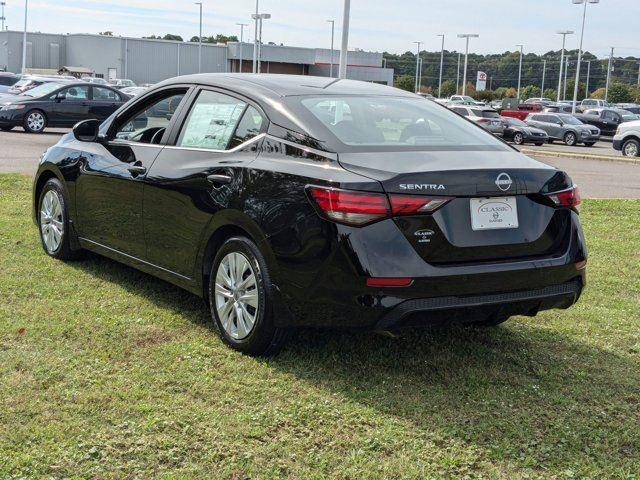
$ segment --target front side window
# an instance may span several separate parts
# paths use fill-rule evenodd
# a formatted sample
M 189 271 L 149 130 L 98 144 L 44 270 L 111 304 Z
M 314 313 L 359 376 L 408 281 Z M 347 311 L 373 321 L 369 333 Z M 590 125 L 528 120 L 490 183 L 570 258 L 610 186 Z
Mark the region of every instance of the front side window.
M 484 130 L 466 122 L 453 112 L 434 103 L 415 98 L 376 96 L 347 96 L 341 97 L 325 96 L 315 97 L 298 97 L 305 109 L 340 141 L 347 145 L 356 146 L 395 147 L 399 146 L 436 147 L 501 146 L 501 142 Z
M 120 101 L 121 99 L 119 95 L 114 91 L 110 89 L 102 87 L 93 87 L 93 99 L 100 101 Z
M 142 143 L 159 143 L 181 101 L 186 93 L 186 90 L 173 90 L 157 97 L 141 106 L 134 106 L 130 113 L 125 114 L 124 121 L 119 125 L 114 138 Z
M 206 90 L 201 92 L 194 103 L 184 124 L 176 145 L 183 147 L 217 150 L 226 150 L 237 123 L 245 108 L 246 103 L 232 97 L 216 92 Z

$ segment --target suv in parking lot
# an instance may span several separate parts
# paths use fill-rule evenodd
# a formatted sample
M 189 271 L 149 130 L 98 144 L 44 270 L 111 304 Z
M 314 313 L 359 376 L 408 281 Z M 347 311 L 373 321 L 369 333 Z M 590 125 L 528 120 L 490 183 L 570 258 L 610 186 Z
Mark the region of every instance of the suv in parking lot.
M 526 121 L 527 125 L 544 130 L 549 136 L 550 143 L 556 140 L 561 140 L 567 145 L 572 146 L 581 143 L 588 147 L 592 146 L 600 139 L 600 130 L 596 127 L 591 125 L 587 125 L 573 116 L 566 114 L 542 113 L 536 113 L 528 116 Z
M 622 151 L 623 156 L 636 157 L 640 156 L 640 120 L 628 122 L 619 126 L 613 139 L 613 147 L 615 150 Z
M 450 107 L 452 111 L 477 123 L 490 132 L 494 134 L 502 135 L 504 131 L 504 125 L 497 111 L 489 107 L 454 105 Z

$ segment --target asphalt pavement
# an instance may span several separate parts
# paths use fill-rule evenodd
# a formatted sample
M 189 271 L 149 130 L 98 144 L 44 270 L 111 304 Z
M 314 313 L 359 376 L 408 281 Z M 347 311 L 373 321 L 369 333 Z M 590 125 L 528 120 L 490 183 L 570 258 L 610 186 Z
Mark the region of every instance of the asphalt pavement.
M 584 198 L 640 198 L 640 164 L 627 161 L 611 148 L 611 143 L 599 142 L 592 147 L 569 147 L 556 143 L 540 147 L 530 146 L 523 147 L 529 152 L 549 153 L 554 152 L 565 152 L 570 155 L 595 153 L 605 155 L 615 155 L 620 161 L 608 161 L 588 158 L 539 156 L 528 154 L 540 161 L 557 167 L 566 171 L 579 186 Z M 35 172 L 40 155 L 50 146 L 56 143 L 61 135 L 70 131 L 62 129 L 49 129 L 42 134 L 28 134 L 19 129 L 9 132 L 0 132 L 0 173 L 16 172 L 30 174 Z

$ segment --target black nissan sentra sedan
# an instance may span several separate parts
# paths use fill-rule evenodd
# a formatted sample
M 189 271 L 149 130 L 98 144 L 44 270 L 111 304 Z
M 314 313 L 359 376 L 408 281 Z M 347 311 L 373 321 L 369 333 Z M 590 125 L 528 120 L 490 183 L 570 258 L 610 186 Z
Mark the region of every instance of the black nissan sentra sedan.
M 406 92 L 377 84 L 306 76 L 203 74 L 169 79 L 136 98 L 102 123 L 92 119 L 78 124 L 42 157 L 33 187 L 33 211 L 45 253 L 61 260 L 73 259 L 83 250 L 91 250 L 164 279 L 205 298 L 220 336 L 231 347 L 253 355 L 276 353 L 295 326 L 361 327 L 386 331 L 404 326 L 464 322 L 488 326 L 500 324 L 513 315 L 536 315 L 540 310 L 569 307 L 578 300 L 585 282 L 586 250 L 577 210 L 580 199 L 576 187 L 566 173 L 528 158 L 478 126 L 443 107 Z
M 71 83 L 48 82 L 12 97 L 9 101 L 0 101 L 0 130 L 8 131 L 15 127 L 20 126 L 28 133 L 42 133 L 46 127 L 70 127 L 81 120 L 90 119 L 104 120 L 126 102 L 130 97 L 108 86 L 100 86 L 89 83 Z

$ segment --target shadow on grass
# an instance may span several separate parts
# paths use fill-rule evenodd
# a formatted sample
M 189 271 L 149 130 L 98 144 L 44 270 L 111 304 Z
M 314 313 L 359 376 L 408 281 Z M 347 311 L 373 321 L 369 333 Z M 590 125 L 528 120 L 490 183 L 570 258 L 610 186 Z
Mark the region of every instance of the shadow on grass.
M 545 320 L 539 318 L 525 323 L 513 321 L 499 328 L 487 329 L 456 327 L 435 330 L 417 329 L 407 331 L 399 338 L 389 338 L 366 332 L 359 333 L 330 330 L 303 330 L 279 356 L 267 360 L 270 367 L 387 415 L 408 421 L 412 426 L 441 441 L 451 439 L 481 448 L 492 460 L 509 462 L 517 466 L 544 469 L 572 469 L 587 476 L 600 471 L 620 477 L 638 470 L 640 454 L 640 376 L 635 361 L 592 346 L 575 338 L 537 324 Z M 167 283 L 105 258 L 91 255 L 87 260 L 70 264 L 99 278 L 119 285 L 198 324 L 211 326 L 207 309 L 196 297 Z M 571 321 L 572 310 L 561 312 L 565 322 Z

